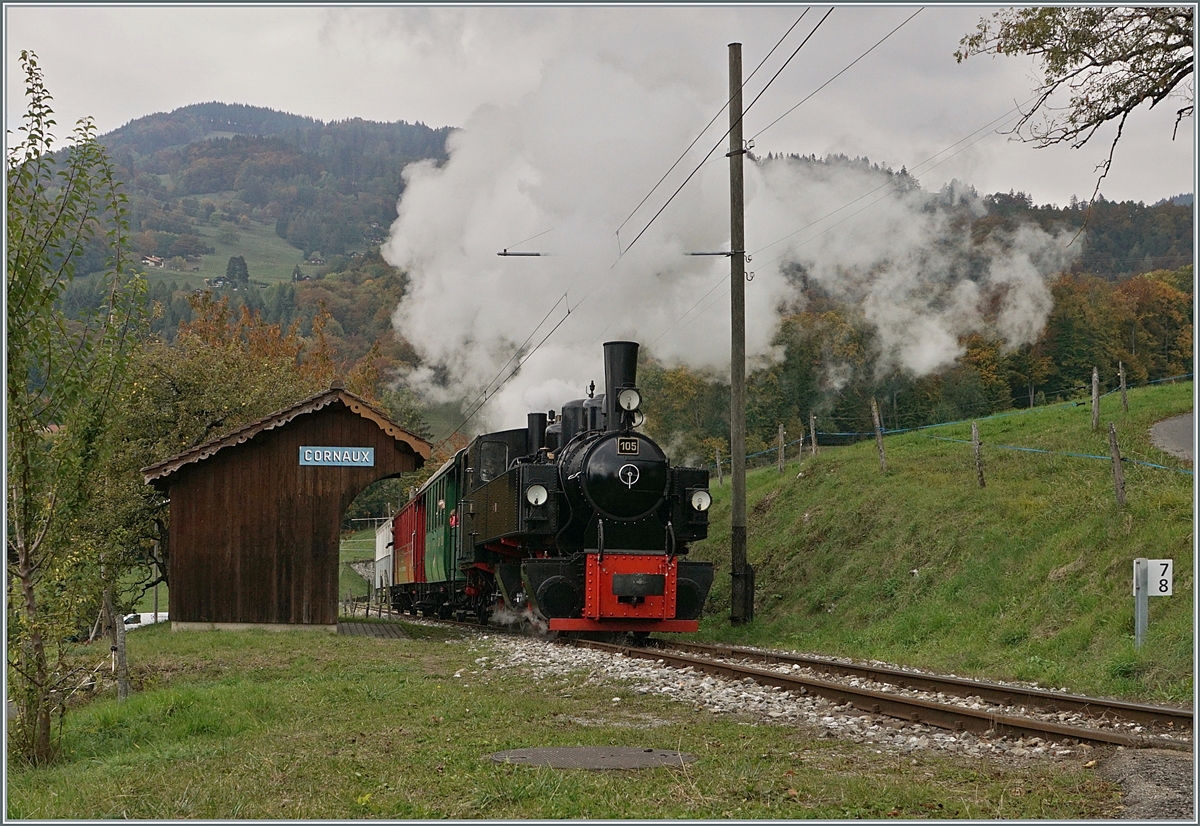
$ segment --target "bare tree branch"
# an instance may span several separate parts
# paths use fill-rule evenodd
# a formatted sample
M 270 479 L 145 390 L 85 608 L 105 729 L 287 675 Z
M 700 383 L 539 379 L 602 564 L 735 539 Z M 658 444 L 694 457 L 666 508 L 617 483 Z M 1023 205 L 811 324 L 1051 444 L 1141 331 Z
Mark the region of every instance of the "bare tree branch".
M 1078 149 L 1087 143 L 1104 123 L 1119 120 L 1117 141 L 1126 117 L 1145 102 L 1152 108 L 1169 97 L 1182 97 L 1185 103 L 1178 109 L 1176 123 L 1195 114 L 1192 80 L 1194 70 L 1193 7 L 1062 7 L 1007 9 L 981 20 L 976 32 L 963 38 L 955 55 L 959 62 L 976 55 L 1027 55 L 1037 58 L 1043 74 L 1033 105 L 1023 113 L 1013 132 L 1041 147 L 1064 143 Z M 1064 93 L 1070 98 L 1065 106 L 1054 106 L 1051 101 Z M 1114 142 L 1107 161 L 1102 166 L 1106 175 L 1111 165 Z

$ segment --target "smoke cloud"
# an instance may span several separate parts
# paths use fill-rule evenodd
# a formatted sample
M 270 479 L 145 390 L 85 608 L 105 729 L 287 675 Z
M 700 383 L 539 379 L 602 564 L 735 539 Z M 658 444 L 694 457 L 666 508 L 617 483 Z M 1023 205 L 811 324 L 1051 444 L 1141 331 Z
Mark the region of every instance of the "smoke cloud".
M 416 346 L 424 364 L 402 380 L 430 401 L 472 400 L 519 364 L 521 370 L 498 391 L 473 423 L 478 428 L 523 427 L 526 411 L 555 409 L 584 393 L 590 380 L 603 392 L 602 342 L 619 338 L 639 341 L 660 359 L 727 376 L 729 359 L 728 257 L 687 255 L 729 249 L 728 163 L 725 114 L 637 214 L 627 218 L 724 102 L 727 91 L 722 61 L 701 61 L 685 16 L 656 17 L 647 10 L 646 27 L 671 26 L 671 36 L 641 50 L 614 52 L 602 17 L 555 17 L 554 26 L 573 26 L 570 51 L 548 49 L 536 80 L 516 100 L 480 106 L 448 140 L 448 162 L 411 164 L 404 172 L 406 188 L 383 255 L 411 276 L 411 290 L 394 314 L 395 327 Z M 834 296 L 858 306 L 877 331 L 885 362 L 919 375 L 946 368 L 960 355 L 959 336 L 991 328 L 1014 346 L 1039 334 L 1051 304 L 1045 278 L 1064 264 L 1066 241 L 1031 228 L 991 240 L 984 256 L 971 249 L 970 227 L 936 202 L 984 214 L 974 191 L 956 184 L 937 193 L 889 188 L 887 173 L 864 164 L 746 163 L 746 226 L 752 281 L 746 285 L 747 353 L 751 359 L 772 358 L 771 340 L 782 308 L 804 305 L 797 271 Z M 631 248 L 633 240 L 709 149 L 719 144 L 709 160 Z M 497 256 L 504 250 L 544 253 L 541 257 Z M 854 204 L 822 221 L 828 212 Z

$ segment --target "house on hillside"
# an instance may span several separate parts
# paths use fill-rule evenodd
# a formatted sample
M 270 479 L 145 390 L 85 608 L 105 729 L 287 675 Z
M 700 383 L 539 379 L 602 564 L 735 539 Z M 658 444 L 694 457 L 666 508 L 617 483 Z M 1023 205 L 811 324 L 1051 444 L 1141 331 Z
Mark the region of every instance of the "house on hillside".
M 164 267 L 165 263 L 164 259 L 160 257 L 146 255 L 148 256 L 143 256 L 141 261 L 144 266 L 160 268 Z

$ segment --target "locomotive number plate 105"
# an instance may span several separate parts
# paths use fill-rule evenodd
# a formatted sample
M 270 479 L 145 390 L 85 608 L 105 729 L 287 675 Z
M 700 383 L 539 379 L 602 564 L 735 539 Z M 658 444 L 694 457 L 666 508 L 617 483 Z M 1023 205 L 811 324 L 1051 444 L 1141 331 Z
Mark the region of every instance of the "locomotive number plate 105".
M 618 455 L 630 455 L 635 456 L 639 454 L 639 439 L 635 437 L 618 437 L 617 444 L 617 451 Z

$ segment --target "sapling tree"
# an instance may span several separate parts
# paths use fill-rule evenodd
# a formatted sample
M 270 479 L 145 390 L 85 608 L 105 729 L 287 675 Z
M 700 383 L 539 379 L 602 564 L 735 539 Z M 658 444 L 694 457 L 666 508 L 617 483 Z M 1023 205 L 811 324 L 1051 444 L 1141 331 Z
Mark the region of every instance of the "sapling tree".
M 73 539 L 73 525 L 89 506 L 89 476 L 106 448 L 105 435 L 113 402 L 124 379 L 128 353 L 140 325 L 141 286 L 127 259 L 126 200 L 91 118 L 80 119 L 67 146 L 55 147 L 53 111 L 36 55 L 23 51 L 20 57 L 26 81 L 27 111 L 6 159 L 7 237 L 7 375 L 6 416 L 8 600 L 7 662 L 10 696 L 19 709 L 9 733 L 14 755 L 38 764 L 52 760 L 55 751 L 53 717 L 61 714 L 75 674 L 66 640 L 99 602 L 103 586 L 98 557 Z M 96 276 L 104 286 L 97 308 L 67 314 L 61 300 L 86 248 L 100 241 L 107 253 L 107 267 Z

